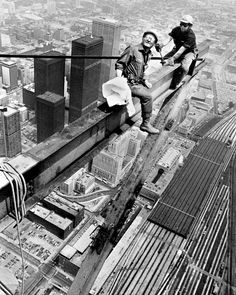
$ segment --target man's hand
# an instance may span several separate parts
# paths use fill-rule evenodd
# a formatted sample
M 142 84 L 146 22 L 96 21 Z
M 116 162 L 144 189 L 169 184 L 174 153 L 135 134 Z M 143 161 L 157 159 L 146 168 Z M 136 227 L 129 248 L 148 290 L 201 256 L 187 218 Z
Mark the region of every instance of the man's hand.
M 116 72 L 116 76 L 118 77 L 122 77 L 123 72 L 121 71 L 123 70 L 117 69 Z
M 152 84 L 146 80 L 144 82 L 147 88 L 152 88 Z
M 175 58 L 171 57 L 169 58 L 165 61 L 165 65 L 174 66 L 174 59 Z
M 157 52 L 161 52 L 161 51 L 164 46 L 164 44 L 162 43 L 157 43 L 155 46 L 155 48 Z

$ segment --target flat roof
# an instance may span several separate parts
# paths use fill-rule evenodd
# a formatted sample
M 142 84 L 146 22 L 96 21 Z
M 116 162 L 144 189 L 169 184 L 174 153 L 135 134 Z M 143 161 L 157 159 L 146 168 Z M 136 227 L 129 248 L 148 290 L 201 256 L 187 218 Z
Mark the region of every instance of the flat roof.
M 28 13 L 24 14 L 21 16 L 32 20 L 39 21 L 43 20 L 44 19 L 40 17 L 33 14 L 29 14 Z
M 72 222 L 71 220 L 67 218 L 63 218 L 63 217 L 59 215 L 54 212 L 52 212 L 44 219 L 59 227 L 62 229 L 66 229 Z
M 121 23 L 117 20 L 113 18 L 97 17 L 99 18 L 94 18 L 93 20 L 95 21 L 114 24 L 119 24 Z
M 53 104 L 63 101 L 64 101 L 64 97 L 58 94 L 51 92 L 48 91 L 42 94 L 37 96 L 37 98 L 48 103 Z
M 9 66 L 14 65 L 17 63 L 13 61 L 8 60 L 10 61 L 1 61 L 2 66 L 7 65 Z
M 65 245 L 65 247 L 61 250 L 60 254 L 69 259 L 71 259 L 77 251 L 75 248 L 68 244 L 69 245 Z
M 50 210 L 47 209 L 38 204 L 37 204 L 32 208 L 29 210 L 34 213 L 36 215 L 44 219 L 46 219 L 46 217 L 50 214 Z
M 13 114 L 18 112 L 19 111 L 11 107 L 7 106 L 7 111 L 3 113 L 5 118 L 6 117 L 13 115 Z

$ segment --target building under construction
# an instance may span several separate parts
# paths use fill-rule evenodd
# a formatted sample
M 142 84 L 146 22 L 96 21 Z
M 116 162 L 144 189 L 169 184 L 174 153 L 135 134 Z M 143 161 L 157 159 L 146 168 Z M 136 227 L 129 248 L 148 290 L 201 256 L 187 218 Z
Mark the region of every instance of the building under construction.
M 41 286 L 47 285 L 49 280 L 59 291 L 69 295 L 88 294 L 130 295 L 145 294 L 213 294 L 218 286 L 222 293 L 229 291 L 233 294 L 235 267 L 235 249 L 227 244 L 227 236 L 234 245 L 233 221 L 230 230 L 227 226 L 228 216 L 233 217 L 229 204 L 234 204 L 234 197 L 235 184 L 233 176 L 235 164 L 235 126 L 236 115 L 234 109 L 218 119 L 216 124 L 206 120 L 189 134 L 184 136 L 178 133 L 177 116 L 168 130 L 164 129 L 171 108 L 205 64 L 204 56 L 209 48 L 207 42 L 199 52 L 197 63 L 192 76 L 188 76 L 186 82 L 174 91 L 169 89 L 174 72 L 181 64 L 176 64 L 172 67 L 162 67 L 160 71 L 150 74 L 150 80 L 153 85 L 154 107 L 157 111 L 152 123 L 162 130 L 159 136 L 150 135 L 139 141 L 140 149 L 137 153 L 137 145 L 125 149 L 136 158 L 111 190 L 103 178 L 95 179 L 96 175 L 91 178 L 92 190 L 83 188 L 83 195 L 75 189 L 73 175 L 77 175 L 76 183 L 84 184 L 82 168 L 92 171 L 93 161 L 105 147 L 109 147 L 113 135 L 125 134 L 140 118 L 141 109 L 138 97 L 133 97 L 135 114 L 129 119 L 125 106 L 110 108 L 104 103 L 83 114 L 78 118 L 73 117 L 73 122 L 61 131 L 54 134 L 26 152 L 19 155 L 9 161 L 9 167 L 3 166 L 3 174 L 10 169 L 12 176 L 20 172 L 15 183 L 23 176 L 22 185 L 18 186 L 20 192 L 28 189 L 29 194 L 11 199 L 10 194 L 15 191 L 11 178 L 0 175 L 0 216 L 4 221 L 1 227 L 1 255 L 4 259 L 4 268 L 18 259 L 7 260 L 7 246 L 19 257 L 19 251 L 15 242 L 5 238 L 4 233 L 15 221 L 18 226 L 26 213 L 32 224 L 37 224 L 37 234 L 30 229 L 30 224 L 22 233 L 22 253 L 26 251 L 25 262 L 34 266 L 33 278 L 26 270 L 28 276 L 18 277 L 25 280 L 24 294 L 39 294 Z M 48 243 L 54 249 L 42 264 L 38 257 Z M 180 140 L 173 139 L 173 147 L 164 148 L 168 143 L 169 136 L 174 133 Z M 166 184 L 162 192 L 158 192 L 158 182 L 160 178 Z M 41 248 L 29 243 L 33 241 L 40 241 Z M 94 247 L 97 234 L 99 242 L 98 250 Z M 181 154 L 184 159 L 182 164 L 178 165 Z M 119 235 L 119 240 L 114 239 L 114 232 Z M 41 234 L 42 230 L 50 233 Z M 106 162 L 108 157 L 100 160 Z M 136 212 L 132 218 L 132 211 Z M 101 228 L 105 234 L 101 235 Z

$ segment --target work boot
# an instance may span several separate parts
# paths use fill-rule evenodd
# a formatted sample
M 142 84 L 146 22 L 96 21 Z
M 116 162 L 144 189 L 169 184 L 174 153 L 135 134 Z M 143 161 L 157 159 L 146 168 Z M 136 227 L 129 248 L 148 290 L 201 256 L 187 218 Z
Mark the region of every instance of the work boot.
M 140 130 L 146 132 L 148 132 L 150 134 L 159 134 L 160 132 L 160 131 L 151 125 L 149 121 L 144 120 L 142 124 L 140 126 Z

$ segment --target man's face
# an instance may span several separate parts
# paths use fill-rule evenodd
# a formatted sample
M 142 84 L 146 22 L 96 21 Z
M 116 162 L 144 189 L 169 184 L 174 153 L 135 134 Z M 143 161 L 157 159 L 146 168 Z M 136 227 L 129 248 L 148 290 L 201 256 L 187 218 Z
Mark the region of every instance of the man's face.
M 182 22 L 180 22 L 180 27 L 182 32 L 184 32 L 188 30 L 189 28 L 189 24 Z
M 142 40 L 142 44 L 146 47 L 150 48 L 154 46 L 155 42 L 155 37 L 151 34 L 147 33 L 143 38 Z

